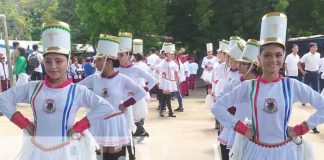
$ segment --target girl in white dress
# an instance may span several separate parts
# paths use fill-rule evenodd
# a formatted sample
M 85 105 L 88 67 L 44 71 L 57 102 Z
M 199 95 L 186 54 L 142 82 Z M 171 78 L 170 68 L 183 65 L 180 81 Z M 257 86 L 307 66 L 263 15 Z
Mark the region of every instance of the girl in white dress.
M 324 122 L 324 97 L 314 91 L 308 86 L 294 79 L 284 78 L 279 74 L 279 70 L 283 66 L 285 54 L 285 44 L 284 40 L 287 21 L 287 17 L 281 13 L 274 12 L 263 17 L 262 23 L 261 41 L 260 51 L 258 58 L 262 68 L 263 74 L 255 80 L 249 80 L 245 81 L 217 101 L 212 108 L 212 112 L 224 126 L 234 129 L 237 132 L 247 137 L 243 142 L 241 152 L 233 152 L 238 155 L 233 158 L 235 159 L 245 160 L 258 159 L 270 160 L 277 159 L 281 159 L 298 160 L 302 159 L 303 151 L 308 150 L 304 141 L 300 141 L 297 137 L 305 134 L 311 129 Z M 308 118 L 309 119 L 293 127 L 288 126 L 292 110 L 292 104 L 299 101 L 309 103 L 318 110 Z M 244 123 L 228 113 L 227 109 L 237 103 L 248 103 L 252 114 L 249 118 L 252 122 L 251 126 Z M 312 155 L 307 155 L 307 159 L 313 159 Z M 305 145 L 301 147 L 298 145 Z
M 176 117 L 174 113 L 173 112 L 171 104 L 171 93 L 176 91 L 178 90 L 177 83 L 179 80 L 179 66 L 174 62 L 175 56 L 175 48 L 174 44 L 168 43 L 164 45 L 163 50 L 164 50 L 166 55 L 166 59 L 161 62 L 158 66 L 161 77 L 159 84 L 159 87 L 162 91 L 161 101 L 160 112 L 160 117 L 164 117 L 163 109 L 167 106 L 169 111 L 169 117 Z
M 106 117 L 98 121 L 98 123 L 90 128 L 90 130 L 96 140 L 102 148 L 103 158 L 105 160 L 118 160 L 118 158 L 124 157 L 126 153 L 122 148 L 122 147 L 127 145 L 130 141 L 131 137 L 129 129 L 129 125 L 126 119 L 125 109 L 130 106 L 135 104 L 136 102 L 145 97 L 145 90 L 125 75 L 115 71 L 114 67 L 118 67 L 119 63 L 117 59 L 118 46 L 119 46 L 117 37 L 108 35 L 101 35 L 98 44 L 98 53 L 96 56 L 96 68 L 101 71 L 99 74 L 94 74 L 84 79 L 80 83 L 92 89 L 97 94 L 109 101 L 113 106 L 116 112 L 112 116 Z
M 43 25 L 42 37 L 44 49 L 44 64 L 47 75 L 44 81 L 35 81 L 19 86 L 10 89 L 0 95 L 0 109 L 12 122 L 25 131 L 32 137 L 26 136 L 19 159 L 24 160 L 96 160 L 95 149 L 91 144 L 91 134 L 85 130 L 95 124 L 98 119 L 106 117 L 113 113 L 113 107 L 107 101 L 102 98 L 97 96 L 85 87 L 74 83 L 66 78 L 66 73 L 68 66 L 68 60 L 70 52 L 70 33 L 69 25 L 63 22 L 55 21 L 51 21 Z M 21 114 L 16 108 L 16 103 L 30 103 L 33 114 L 33 120 L 32 122 Z M 87 115 L 79 121 L 75 123 L 78 110 L 82 107 L 87 107 L 89 111 Z

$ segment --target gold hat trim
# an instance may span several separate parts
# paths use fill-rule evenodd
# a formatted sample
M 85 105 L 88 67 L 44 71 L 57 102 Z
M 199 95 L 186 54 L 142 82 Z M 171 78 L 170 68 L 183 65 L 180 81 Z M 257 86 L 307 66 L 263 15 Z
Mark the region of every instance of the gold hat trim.
M 231 35 L 230 40 L 239 40 L 242 39 L 238 36 L 232 36 Z
M 134 39 L 133 41 L 133 45 L 143 45 L 143 41 L 140 39 Z
M 65 55 L 69 55 L 70 54 L 70 50 L 67 49 L 62 47 L 49 47 L 45 49 L 44 55 L 48 53 L 56 53 Z
M 114 36 L 110 35 L 100 34 L 99 40 L 106 40 L 118 43 L 119 45 L 119 37 Z
M 119 53 L 130 52 L 131 50 L 132 49 L 124 48 L 120 48 L 118 52 Z
M 263 20 L 267 18 L 275 16 L 282 17 L 286 19 L 287 19 L 287 16 L 284 14 L 280 12 L 272 12 L 270 13 L 269 13 L 263 16 L 262 19 Z
M 248 39 L 247 43 L 245 44 L 251 44 L 256 46 L 260 46 L 260 44 L 258 40 L 252 39 Z
M 283 46 L 285 49 L 285 43 L 282 39 L 275 37 L 268 37 L 270 38 L 266 38 L 260 41 L 260 46 L 267 44 L 274 43 L 279 44 Z
M 117 59 L 117 57 L 105 54 L 101 53 L 97 54 L 93 57 L 98 58 L 107 58 L 105 57 L 112 59 Z
M 254 64 L 258 66 L 259 66 L 259 64 L 257 60 L 252 60 L 246 57 L 242 56 L 238 61 L 250 63 Z
M 128 32 L 119 32 L 118 35 L 118 37 L 127 37 L 132 38 L 132 36 L 133 38 L 132 33 Z
M 42 30 L 43 30 L 50 27 L 60 27 L 64 29 L 65 29 L 70 32 L 70 29 L 69 24 L 65 23 L 65 22 L 54 20 L 50 20 L 52 21 L 48 21 L 42 24 Z

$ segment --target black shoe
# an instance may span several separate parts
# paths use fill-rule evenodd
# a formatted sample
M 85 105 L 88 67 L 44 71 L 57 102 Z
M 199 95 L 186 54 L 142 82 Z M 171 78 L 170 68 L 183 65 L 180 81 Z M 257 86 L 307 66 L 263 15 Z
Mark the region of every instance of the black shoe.
M 160 117 L 164 117 L 164 116 L 163 112 L 160 112 Z
M 133 133 L 133 137 L 137 137 L 141 136 L 141 133 L 136 131 L 137 132 Z
M 129 155 L 129 160 L 136 160 L 135 156 L 133 155 Z M 123 158 L 122 160 L 124 160 Z
M 149 133 L 148 133 L 145 131 L 144 131 L 141 136 L 145 137 L 149 137 Z
M 183 108 L 178 108 L 173 111 L 182 112 L 183 112 Z
M 313 133 L 317 134 L 320 133 L 317 129 L 318 128 L 314 128 L 313 131 Z
M 304 103 L 302 103 L 302 106 L 306 106 L 306 104 Z
M 175 117 L 177 116 L 172 113 L 169 113 L 169 117 Z
M 4 113 L 0 112 L 0 116 L 3 116 L 3 114 Z
M 188 93 L 186 94 L 185 95 L 185 96 L 189 96 L 189 93 Z

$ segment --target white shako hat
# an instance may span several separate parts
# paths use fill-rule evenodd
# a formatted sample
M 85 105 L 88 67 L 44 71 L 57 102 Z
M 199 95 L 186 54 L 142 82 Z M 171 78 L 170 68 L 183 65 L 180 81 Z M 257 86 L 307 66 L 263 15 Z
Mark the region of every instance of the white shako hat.
M 272 12 L 267 14 L 262 17 L 261 29 L 260 36 L 260 46 L 272 43 L 276 43 L 282 45 L 284 48 L 285 46 L 286 35 L 287 23 L 287 17 L 285 14 L 278 12 Z
M 257 65 L 259 65 L 257 57 L 259 53 L 260 49 L 260 45 L 259 41 L 258 41 L 254 39 L 249 39 L 246 44 L 243 51 L 241 58 L 240 57 L 239 61 L 251 63 Z
M 212 43 L 208 43 L 206 44 L 207 52 L 213 52 L 213 44 Z
M 169 43 L 164 43 L 162 49 L 165 53 L 174 54 L 175 54 L 175 44 Z
M 42 24 L 42 44 L 43 42 L 44 56 L 48 53 L 56 53 L 65 55 L 69 55 L 71 51 L 71 40 L 70 29 L 69 24 L 66 23 L 61 21 L 48 21 L 48 22 Z
M 97 55 L 96 53 L 95 57 L 100 58 L 105 58 L 105 57 L 113 59 L 117 59 L 117 55 L 119 51 L 119 38 L 115 36 L 110 35 L 100 34 L 99 41 L 98 40 Z
M 120 32 L 119 31 L 118 36 L 120 39 L 120 47 L 119 45 L 120 49 L 120 52 L 128 52 L 132 51 L 132 33 L 126 32 Z
M 241 39 L 240 37 L 236 36 L 231 36 L 227 47 L 224 51 L 225 53 L 229 54 L 229 53 L 231 49 L 236 43 L 237 42 Z
M 229 46 L 229 42 L 226 40 L 221 40 L 223 41 L 219 41 L 219 49 L 216 51 L 222 51 L 226 50 Z
M 242 41 L 237 41 L 231 48 L 228 55 L 233 58 L 237 60 L 239 60 L 240 59 L 244 49 L 244 42 Z
M 133 52 L 134 54 L 138 54 L 143 55 L 143 40 L 141 39 L 134 39 L 133 42 Z

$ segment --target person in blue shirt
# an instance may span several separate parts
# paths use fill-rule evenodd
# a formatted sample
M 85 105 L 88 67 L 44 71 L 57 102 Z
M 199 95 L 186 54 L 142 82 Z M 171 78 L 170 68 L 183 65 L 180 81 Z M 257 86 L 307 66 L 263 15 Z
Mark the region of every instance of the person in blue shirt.
M 92 75 L 94 72 L 95 74 L 95 69 L 92 65 L 91 60 L 92 59 L 88 57 L 86 60 L 86 63 L 84 65 L 84 77 L 86 77 Z

